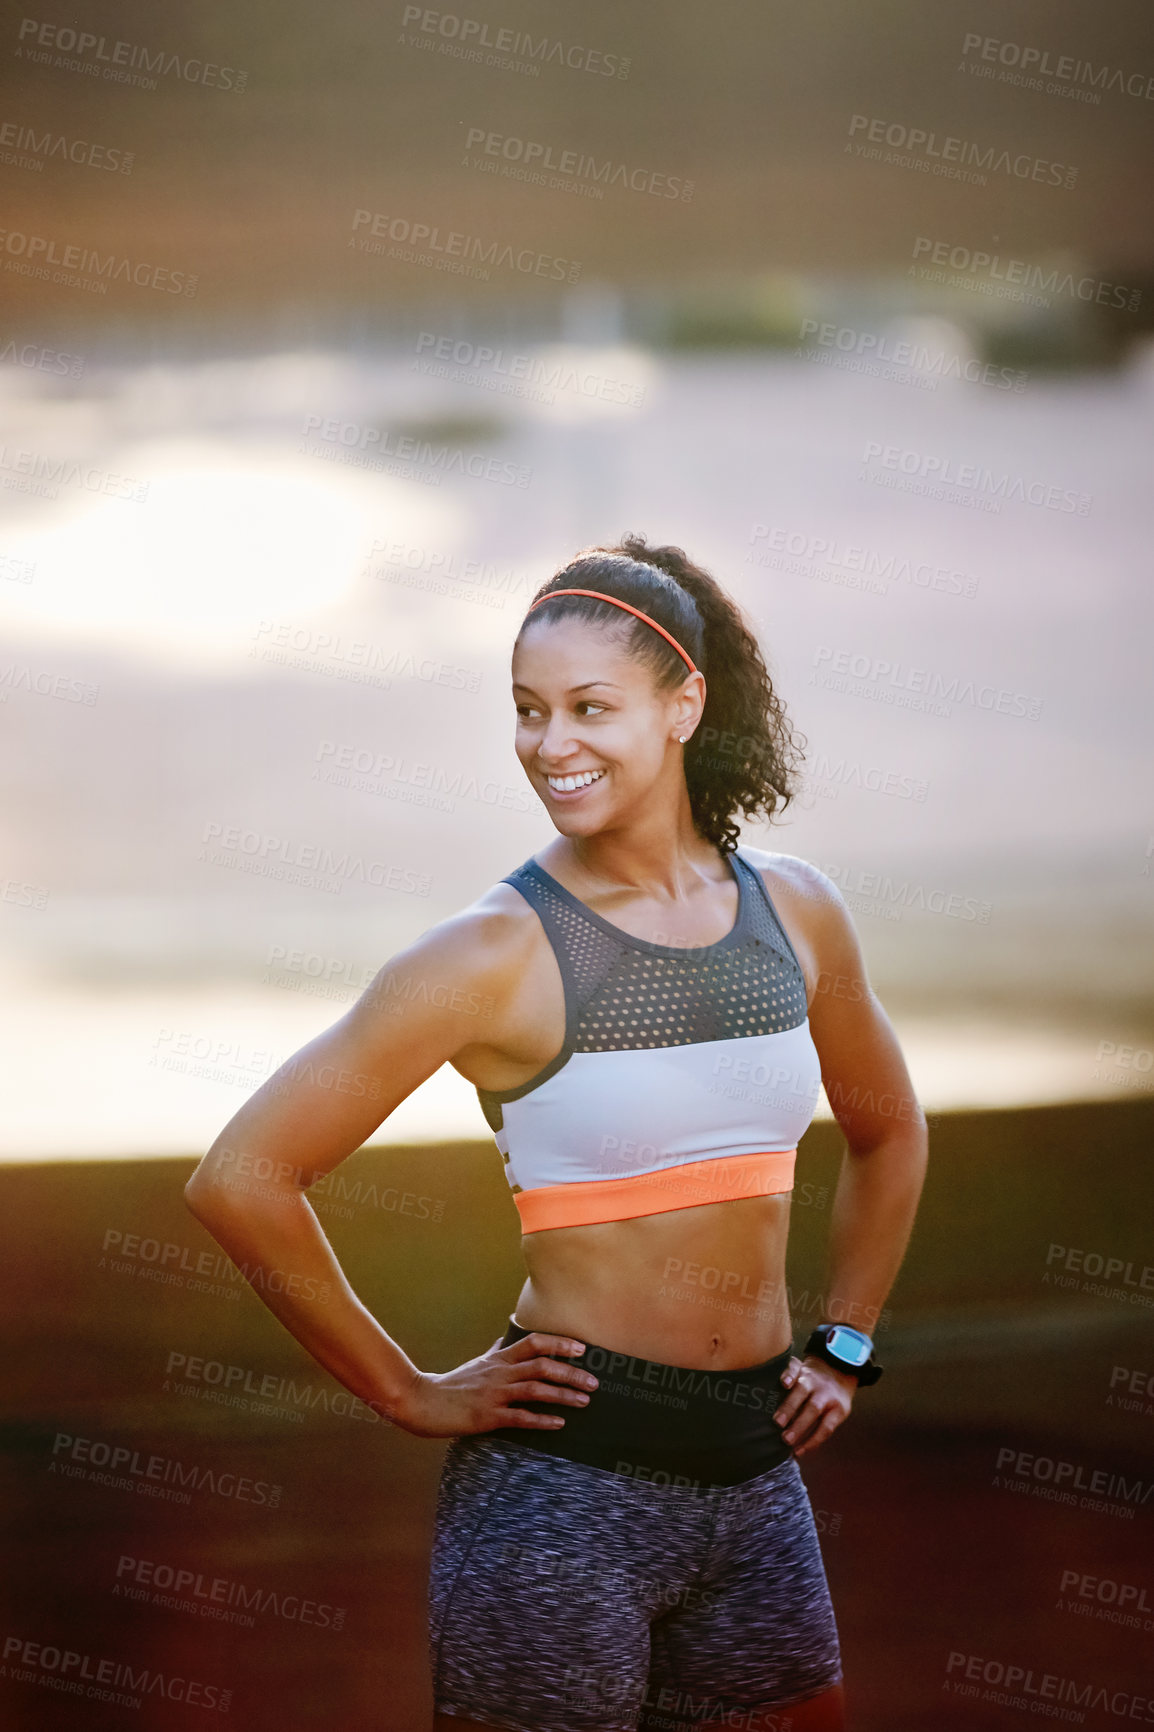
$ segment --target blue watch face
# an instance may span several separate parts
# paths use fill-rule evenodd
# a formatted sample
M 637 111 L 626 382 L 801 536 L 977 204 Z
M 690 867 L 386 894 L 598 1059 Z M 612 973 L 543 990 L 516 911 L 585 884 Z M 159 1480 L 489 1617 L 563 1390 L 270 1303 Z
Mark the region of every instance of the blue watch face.
M 829 1350 L 836 1356 L 852 1366 L 862 1366 L 869 1360 L 872 1350 L 872 1345 L 868 1339 L 857 1332 L 843 1326 L 836 1326 L 829 1334 L 826 1344 Z

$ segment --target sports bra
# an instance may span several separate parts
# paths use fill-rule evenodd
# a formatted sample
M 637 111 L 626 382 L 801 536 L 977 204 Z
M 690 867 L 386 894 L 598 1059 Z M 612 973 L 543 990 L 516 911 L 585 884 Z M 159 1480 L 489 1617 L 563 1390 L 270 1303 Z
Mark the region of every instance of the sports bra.
M 562 1050 L 529 1081 L 508 1090 L 475 1089 L 503 1161 L 524 1233 L 619 1220 L 792 1189 L 797 1143 L 813 1118 L 821 1085 L 820 1061 L 809 1029 L 805 977 L 759 871 L 736 853 L 726 855 L 739 887 L 736 925 L 719 942 L 699 947 L 672 947 L 631 936 L 592 910 L 531 858 L 504 877 L 535 909 L 556 957 L 564 986 L 565 1028 Z

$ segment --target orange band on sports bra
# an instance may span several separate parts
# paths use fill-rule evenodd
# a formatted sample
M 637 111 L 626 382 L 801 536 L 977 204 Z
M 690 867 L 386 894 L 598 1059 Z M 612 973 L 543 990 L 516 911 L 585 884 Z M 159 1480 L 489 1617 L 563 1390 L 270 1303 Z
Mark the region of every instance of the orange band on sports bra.
M 603 1223 L 748 1197 L 788 1192 L 793 1188 L 796 1148 L 708 1158 L 640 1175 L 535 1188 L 513 1193 L 524 1234 L 563 1227 Z
M 663 636 L 684 659 L 691 673 L 698 671 L 690 656 L 671 634 L 657 622 L 641 610 L 615 597 L 603 593 L 581 588 L 557 588 L 534 600 L 526 611 L 526 615 L 535 607 L 555 596 L 569 594 L 583 595 L 601 599 L 628 611 L 647 623 Z

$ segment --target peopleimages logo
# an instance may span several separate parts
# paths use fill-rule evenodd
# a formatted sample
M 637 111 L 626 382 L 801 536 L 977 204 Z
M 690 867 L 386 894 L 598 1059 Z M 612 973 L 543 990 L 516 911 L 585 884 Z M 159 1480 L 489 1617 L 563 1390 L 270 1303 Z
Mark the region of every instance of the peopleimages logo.
M 1099 1709 L 1124 1719 L 1154 1725 L 1154 1702 L 1143 1696 L 1050 1672 L 1037 1672 L 1030 1666 L 954 1651 L 949 1654 L 944 1688 L 956 1696 L 975 1698 L 1050 1718 L 1084 1722 L 1083 1708 Z M 1075 1705 L 1063 1710 L 1062 1702 Z
M 985 171 L 1005 174 L 1013 178 L 1073 189 L 1079 169 L 1023 152 L 1018 153 L 905 124 L 856 114 L 851 118 L 845 151 L 870 160 L 882 161 L 980 185 L 987 184 Z
M 175 52 L 118 39 L 110 44 L 106 37 L 64 25 L 24 18 L 19 28 L 16 55 L 38 64 L 48 64 L 150 89 L 158 88 L 154 74 L 162 76 L 175 75 L 179 80 L 238 93 L 244 91 L 249 73 Z
M 1149 1603 L 1145 1586 L 1106 1577 L 1101 1578 L 1078 1569 L 1065 1569 L 1062 1573 L 1057 1611 L 1113 1624 L 1133 1630 L 1154 1631 L 1154 1607 Z
M 886 919 L 899 919 L 905 910 L 918 910 L 971 922 L 988 924 L 993 907 L 989 901 L 903 880 L 899 883 L 886 874 L 824 861 L 821 869 L 839 886 L 846 901 L 853 911 L 865 914 L 879 914 Z
M 348 882 L 429 895 L 430 877 L 411 868 L 376 860 L 368 860 L 347 850 L 335 851 L 323 844 L 307 844 L 238 826 L 225 826 L 212 820 L 205 822 L 199 859 L 210 864 L 238 867 L 243 870 L 336 893 Z
M 1110 91 L 1149 101 L 1154 99 L 1154 75 L 1130 71 L 1104 63 L 1099 65 L 1067 55 L 1051 56 L 1050 50 L 967 32 L 964 38 L 962 71 L 982 71 L 981 62 L 992 63 L 988 76 L 993 76 L 993 65 L 1015 70 L 1021 76 L 1008 80 L 1041 89 L 1043 78 L 1055 81 L 1046 87 L 1048 93 L 1058 93 L 1063 85 L 1094 87 L 1085 93 L 1086 100 L 1097 101 L 1097 91 Z
M 903 372 L 927 376 L 924 382 L 936 388 L 938 379 L 955 379 L 1020 391 L 1025 388 L 1028 376 L 1024 371 L 982 362 L 977 358 L 930 347 L 925 343 L 893 338 L 884 334 L 807 318 L 802 321 L 799 336 L 802 344 L 809 338 L 827 352 L 799 346 L 795 352 L 800 358 L 836 362 L 835 351 L 866 361 L 863 371 L 873 376 L 880 376 L 880 368 L 868 364 L 874 362 L 892 364 L 885 377 L 902 377 Z
M 92 248 L 18 230 L 0 229 L 0 249 L 9 256 L 3 267 L 23 275 L 46 278 L 54 271 L 64 273 L 52 280 L 63 281 L 71 278 L 80 283 L 90 280 L 105 290 L 109 282 L 121 282 L 172 294 L 195 295 L 199 276 L 112 252 L 103 255 Z
M 2 159 L 14 166 L 29 166 L 41 171 L 45 161 L 54 158 L 109 172 L 131 173 L 136 153 L 48 131 L 38 132 L 32 126 L 10 121 L 0 124 L 0 145 L 14 152 L 27 153 L 19 163 L 10 155 Z
M 59 1432 L 54 1439 L 49 1471 L 69 1477 L 77 1477 L 169 1501 L 190 1504 L 192 1492 L 206 1490 L 212 1494 L 275 1509 L 279 1507 L 283 1488 L 278 1484 L 255 1480 L 232 1471 L 224 1471 L 157 1454 L 144 1455 L 135 1447 Z
M 0 703 L 7 702 L 9 691 L 23 690 L 47 697 L 93 706 L 98 701 L 100 686 L 64 674 L 32 669 L 28 664 L 21 666 L 10 662 L 5 666 L 0 666 Z
M 454 810 L 452 799 L 468 797 L 488 806 L 525 812 L 537 810 L 528 789 L 488 780 L 479 783 L 477 776 L 457 766 L 448 767 L 425 761 L 415 761 L 390 753 L 382 753 L 372 747 L 322 740 L 315 754 L 318 765 L 311 778 L 370 792 L 388 792 L 390 781 L 404 787 L 411 795 L 424 794 L 448 797 L 447 810 Z
M 632 61 L 627 57 L 544 36 L 535 39 L 527 32 L 505 27 L 492 28 L 489 22 L 434 10 L 416 4 L 404 6 L 401 27 L 415 26 L 414 37 L 399 40 L 454 53 L 456 57 L 538 76 L 541 65 L 552 64 L 607 77 L 627 79 Z M 417 31 L 435 39 L 422 43 Z
M 88 361 L 82 356 L 60 351 L 41 345 L 9 338 L 0 349 L 0 364 L 10 363 L 32 369 L 78 378 L 83 377 Z
M 420 332 L 416 343 L 417 359 L 410 364 L 415 371 L 553 404 L 558 391 L 571 391 L 576 397 L 638 407 L 644 399 L 645 387 L 642 383 L 621 380 L 593 369 L 579 358 L 579 351 L 571 355 L 517 353 L 431 332 Z M 429 350 L 435 360 L 426 357 Z
M 18 1635 L 8 1635 L 5 1640 L 2 1665 L 5 1675 L 21 1682 L 32 1683 L 68 1695 L 96 1700 L 137 1710 L 144 1706 L 144 1698 L 160 1697 L 187 1706 L 229 1712 L 233 1690 L 214 1684 L 155 1669 L 143 1663 L 71 1650 L 56 1643 L 36 1642 Z
M 1090 514 L 1093 496 L 1070 489 L 1006 472 L 999 473 L 977 464 L 956 462 L 953 458 L 867 440 L 861 461 L 930 484 L 941 491 L 951 487 L 987 497 L 996 510 L 1002 501 L 1019 501 L 1033 506 L 1086 516 Z M 867 479 L 877 479 L 877 472 L 867 472 Z
M 481 238 L 423 222 L 359 208 L 354 211 L 348 246 L 366 253 L 391 257 L 406 262 L 430 265 L 456 273 L 487 276 L 487 267 L 511 269 L 517 273 L 573 283 L 580 279 L 582 264 L 528 248 Z M 357 232 L 367 227 L 367 234 Z
M 251 1628 L 255 1627 L 255 1615 L 270 1615 L 318 1628 L 343 1630 L 347 1610 L 296 1593 L 251 1586 L 229 1576 L 207 1576 L 197 1569 L 122 1553 L 116 1568 L 112 1594 Z
M 835 797 L 842 787 L 854 787 L 873 792 L 923 803 L 926 799 L 929 786 L 928 781 L 876 766 L 866 766 L 840 757 L 835 759 L 820 751 L 814 760 L 811 777 L 805 784 L 826 797 Z
M 893 593 L 887 586 L 897 580 L 927 591 L 944 592 L 971 598 L 977 593 L 978 578 L 950 567 L 919 561 L 855 543 L 843 543 L 835 537 L 780 525 L 754 524 L 749 537 L 750 544 L 765 542 L 765 551 L 755 546 L 744 558 L 749 562 L 812 577 L 845 573 L 835 580 L 879 594 Z
M 1018 1490 L 1014 1482 L 1027 1482 L 1027 1486 L 1052 1500 L 1109 1513 L 1123 1512 L 1132 1518 L 1135 1508 L 1145 1506 L 1154 1494 L 1154 1482 L 1102 1468 L 1089 1468 L 1083 1463 L 1042 1456 L 1007 1445 L 998 1448 L 993 1486 L 1009 1485 Z
M 948 715 L 953 702 L 999 714 L 1039 719 L 1043 700 L 1004 689 L 928 669 L 821 644 L 815 650 L 811 684 L 906 707 L 923 708 L 938 705 L 933 713 Z
M 913 260 L 925 259 L 939 270 L 932 280 L 945 280 L 941 273 L 947 270 L 955 273 L 954 283 L 964 283 L 965 276 L 985 279 L 990 284 L 1005 284 L 1006 290 L 1019 289 L 1024 293 L 1016 297 L 1004 291 L 1003 298 L 1021 298 L 1066 294 L 1080 300 L 1135 311 L 1141 303 L 1142 290 L 1091 277 L 1027 262 L 955 243 L 919 236 L 915 240 L 912 253 Z M 987 294 L 995 291 L 977 283 L 967 283 L 966 287 L 982 287 Z M 927 276 L 924 270 L 915 274 Z
M 245 1366 L 174 1350 L 168 1353 L 162 1389 L 173 1393 L 173 1379 L 179 1379 L 175 1386 L 176 1393 L 186 1393 L 189 1386 L 222 1394 L 225 1403 L 254 1411 L 268 1411 L 258 1403 L 286 1403 L 289 1409 L 322 1410 L 327 1413 L 375 1425 L 382 1423 L 380 1414 L 349 1390 L 342 1388 L 334 1390 L 308 1383 L 298 1383 L 294 1374 L 261 1373 Z
M 329 455 L 322 449 L 325 444 L 340 453 L 369 453 L 369 467 L 376 458 L 394 458 L 403 463 L 425 466 L 436 473 L 436 485 L 443 475 L 461 475 L 525 489 L 532 483 L 532 470 L 526 466 L 409 435 L 395 434 L 379 427 L 311 413 L 304 418 L 301 452 L 312 455 Z M 321 443 L 321 451 L 315 451 L 311 441 Z
M 91 465 L 85 466 L 77 461 L 21 448 L 12 450 L 0 442 L 0 484 L 19 491 L 36 493 L 43 497 L 56 498 L 60 486 L 76 485 L 90 492 L 143 503 L 147 498 L 150 483 Z
M 608 158 L 603 161 L 575 150 L 558 148 L 555 153 L 554 145 L 506 135 L 480 127 L 470 127 L 466 137 L 464 166 L 489 167 L 496 173 L 501 164 L 518 165 L 533 178 L 539 174 L 544 182 L 549 175 L 592 183 L 591 189 L 599 197 L 601 186 L 613 186 L 669 199 L 692 200 L 694 185 L 693 181 L 638 167 L 632 168 Z M 479 153 L 471 159 L 467 153 L 475 149 Z M 486 164 L 484 158 L 497 159 Z

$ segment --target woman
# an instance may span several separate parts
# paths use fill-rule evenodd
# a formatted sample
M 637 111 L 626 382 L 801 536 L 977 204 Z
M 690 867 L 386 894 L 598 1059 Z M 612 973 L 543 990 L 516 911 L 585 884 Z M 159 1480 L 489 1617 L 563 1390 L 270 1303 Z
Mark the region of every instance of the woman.
M 926 1131 L 894 1033 L 870 988 L 846 905 L 827 877 L 798 859 L 738 846 L 734 813 L 771 815 L 790 799 L 798 750 L 756 644 L 733 601 L 680 550 L 633 538 L 576 557 L 537 593 L 511 658 L 519 759 L 559 833 L 533 858 L 392 960 L 348 1014 L 300 1053 L 241 1108 L 188 1182 L 189 1205 L 236 1261 L 294 1269 L 305 1279 L 257 1291 L 314 1357 L 380 1414 L 418 1436 L 446 1438 L 429 1588 L 436 1731 L 584 1732 L 711 1725 L 804 1732 L 844 1726 L 840 1645 L 799 1458 L 823 1444 L 848 1415 L 857 1385 L 880 1376 L 869 1335 L 903 1259 L 925 1171 Z M 416 1367 L 351 1292 L 304 1191 L 362 1144 L 394 1107 L 447 1060 L 474 1085 L 501 1152 L 520 1217 L 528 1276 L 503 1339 L 456 1369 L 437 1375 Z M 831 1217 L 830 1268 L 821 1323 L 796 1357 L 785 1291 L 785 1254 L 796 1142 L 810 1121 L 821 1081 L 848 1142 Z M 452 1006 L 448 983 L 493 1000 L 484 1039 Z M 375 1100 L 318 1085 L 326 1066 L 381 1079 Z M 390 974 L 410 982 L 403 1018 L 381 1008 Z M 238 1158 L 276 1172 L 273 1183 L 242 1184 Z M 306 1300 L 324 1282 L 333 1296 L 322 1306 Z

